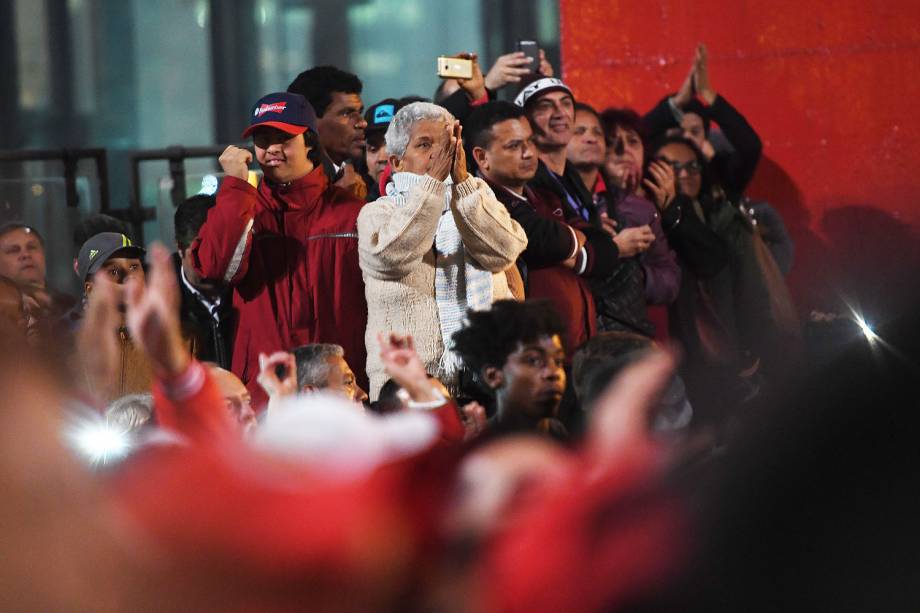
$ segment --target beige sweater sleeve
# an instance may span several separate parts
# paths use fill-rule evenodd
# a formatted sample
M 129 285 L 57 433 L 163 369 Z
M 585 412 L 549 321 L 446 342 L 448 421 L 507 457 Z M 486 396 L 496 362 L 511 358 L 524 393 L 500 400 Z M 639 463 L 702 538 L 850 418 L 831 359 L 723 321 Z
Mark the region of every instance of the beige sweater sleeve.
M 466 251 L 481 267 L 493 273 L 502 272 L 514 263 L 527 246 L 527 238 L 523 229 L 509 214 L 505 206 L 498 201 L 487 184 L 481 179 L 472 176 L 456 186 L 451 208 Z
M 421 182 L 410 190 L 406 205 L 398 206 L 391 198 L 383 197 L 362 207 L 357 221 L 359 240 L 359 262 L 364 275 L 383 280 L 400 279 L 410 273 L 422 258 L 432 247 L 439 220 L 444 207 L 444 196 L 445 184 L 427 175 Z

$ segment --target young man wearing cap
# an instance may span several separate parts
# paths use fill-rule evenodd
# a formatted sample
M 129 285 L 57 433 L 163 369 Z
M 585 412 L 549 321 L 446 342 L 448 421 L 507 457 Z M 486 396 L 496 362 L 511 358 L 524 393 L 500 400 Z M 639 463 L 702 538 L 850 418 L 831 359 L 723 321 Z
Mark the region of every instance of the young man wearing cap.
M 551 190 L 563 201 L 571 214 L 585 221 L 598 222 L 591 195 L 583 183 L 575 168 L 566 163 L 567 145 L 574 135 L 575 101 L 570 88 L 560 79 L 539 76 L 524 86 L 514 100 L 515 104 L 523 108 L 533 128 L 540 161 L 536 175 L 531 182 L 532 187 Z
M 397 99 L 387 98 L 369 107 L 364 115 L 368 126 L 365 130 L 366 140 L 364 159 L 366 167 L 368 188 L 367 201 L 372 203 L 382 195 L 380 182 L 388 163 L 388 155 L 385 140 L 385 133 L 400 105 Z
M 68 323 L 77 325 L 76 370 L 83 373 L 89 389 L 98 399 L 108 402 L 126 394 L 150 391 L 151 380 L 150 366 L 143 353 L 136 348 L 127 331 L 125 308 L 110 311 L 98 308 L 107 298 L 97 301 L 92 297 L 99 283 L 106 281 L 105 291 L 114 291 L 113 285 L 118 286 L 117 304 L 123 305 L 126 299 L 120 293 L 129 280 L 143 286 L 146 280 L 143 262 L 146 251 L 132 242 L 126 235 L 113 232 L 103 232 L 92 237 L 83 244 L 77 256 L 77 273 L 83 283 L 85 309 L 70 315 Z M 116 343 L 107 342 L 108 335 L 115 335 Z
M 77 257 L 77 273 L 84 285 L 84 295 L 88 296 L 94 287 L 95 275 L 101 271 L 113 282 L 120 285 L 125 283 L 129 278 L 136 277 L 143 283 L 145 276 L 143 261 L 146 252 L 142 247 L 134 245 L 130 238 L 123 234 L 111 232 L 104 232 L 91 237 L 81 248 Z
M 257 407 L 266 399 L 256 380 L 259 373 L 258 356 L 314 342 L 327 342 L 342 345 L 352 368 L 364 386 L 365 336 L 367 309 L 357 251 L 357 217 L 363 203 L 350 193 L 331 184 L 322 167 L 318 144 L 316 115 L 310 105 L 301 95 L 283 92 L 266 95 L 255 104 L 244 137 L 252 136 L 256 160 L 265 175 L 257 189 L 247 182 L 252 153 L 230 145 L 218 159 L 226 175 L 217 196 L 217 201 L 190 247 L 194 268 L 203 279 L 220 280 L 233 286 L 233 303 L 239 314 L 231 368 L 249 387 Z

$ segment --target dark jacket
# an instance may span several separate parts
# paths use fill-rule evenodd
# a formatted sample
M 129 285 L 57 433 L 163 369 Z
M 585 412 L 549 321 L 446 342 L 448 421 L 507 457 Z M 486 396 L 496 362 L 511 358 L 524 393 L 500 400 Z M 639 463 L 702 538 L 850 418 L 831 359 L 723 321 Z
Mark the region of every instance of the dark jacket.
M 718 151 L 709 163 L 714 172 L 718 183 L 722 185 L 731 201 L 737 203 L 752 178 L 762 153 L 762 143 L 758 135 L 744 117 L 721 96 L 717 96 L 712 105 L 705 108 L 705 118 L 715 122 L 732 147 L 733 151 Z M 669 103 L 670 96 L 666 96 L 648 113 L 642 118 L 649 135 L 654 138 L 679 125 Z
M 364 203 L 349 193 L 330 184 L 322 168 L 316 168 L 313 172 L 289 184 L 275 185 L 263 180 L 257 190 L 244 180 L 226 176 L 217 195 L 217 205 L 212 208 L 191 247 L 197 272 L 206 279 L 221 280 L 233 287 L 233 305 L 239 315 L 233 348 L 232 369 L 246 384 L 257 403 L 266 397 L 256 381 L 259 370 L 258 355 L 316 342 L 335 343 L 344 347 L 346 359 L 362 386 L 366 385 L 366 350 L 364 340 L 367 312 L 363 280 L 358 262 L 357 216 Z
M 212 362 L 227 370 L 232 369 L 232 357 L 233 339 L 237 322 L 237 315 L 232 306 L 232 292 L 228 287 L 220 297 L 220 303 L 213 313 L 186 284 L 182 277 L 181 260 L 178 254 L 173 254 L 173 261 L 181 294 L 180 321 L 184 337 L 191 343 L 191 351 L 198 360 L 204 362 Z
M 607 252 L 600 259 L 604 270 L 592 275 L 590 286 L 595 299 L 599 331 L 621 330 L 635 332 L 649 336 L 654 335 L 654 328 L 647 316 L 644 275 L 638 258 L 620 258 L 616 244 L 599 227 L 600 211 L 597 204 L 574 167 L 568 163 L 561 177 L 551 172 L 541 161 L 537 172 L 530 185 L 535 188 L 549 191 L 557 196 L 567 212 L 568 221 L 594 236 L 597 243 L 608 245 Z M 610 217 L 617 221 L 620 227 L 625 227 L 625 221 L 609 211 Z
M 567 218 L 578 217 L 583 221 L 599 227 L 598 213 L 595 208 L 592 195 L 573 166 L 567 163 L 564 172 L 561 177 L 552 172 L 541 160 L 535 175 L 528 185 L 533 188 L 552 192 L 561 202 L 565 204 L 568 211 Z
M 602 178 L 599 177 L 595 192 L 596 199 L 604 201 L 609 209 L 612 202 L 614 215 L 622 219 L 626 228 L 649 225 L 656 239 L 647 251 L 638 256 L 644 274 L 645 284 L 645 296 L 647 304 L 668 305 L 676 299 L 680 285 L 680 267 L 665 235 L 657 208 L 652 202 L 633 194 L 627 194 L 621 190 L 607 190 Z
M 522 199 L 501 186 L 488 182 L 498 200 L 504 204 L 512 218 L 520 224 L 528 238 L 528 244 L 518 261 L 518 267 L 525 282 L 527 298 L 546 299 L 553 305 L 566 327 L 566 347 L 569 358 L 577 347 L 595 334 L 597 326 L 594 298 L 585 278 L 608 269 L 612 251 L 605 245 L 611 243 L 599 235 L 587 240 L 583 249 L 579 249 L 573 228 L 566 223 L 562 205 L 552 193 L 526 187 Z M 578 259 L 577 265 L 582 275 L 560 264 L 574 256 Z M 597 257 L 598 252 L 605 253 L 601 258 Z
M 480 101 L 472 101 L 466 91 L 461 88 L 451 94 L 438 103 L 435 103 L 446 109 L 462 124 L 464 123 L 476 106 L 495 99 L 495 93 L 486 87 L 487 98 Z

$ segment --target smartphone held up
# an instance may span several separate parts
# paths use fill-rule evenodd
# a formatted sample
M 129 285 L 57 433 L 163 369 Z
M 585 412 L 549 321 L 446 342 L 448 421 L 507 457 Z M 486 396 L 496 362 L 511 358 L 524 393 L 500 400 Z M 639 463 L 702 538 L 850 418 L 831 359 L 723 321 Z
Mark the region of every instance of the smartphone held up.
M 450 78 L 455 79 L 470 79 L 473 75 L 473 61 L 470 59 L 444 56 L 437 57 L 437 73 L 440 78 L 446 79 Z
M 540 68 L 539 47 L 536 41 L 530 40 L 519 40 L 517 43 L 517 50 L 522 53 L 531 60 L 529 66 L 531 73 L 538 73 Z

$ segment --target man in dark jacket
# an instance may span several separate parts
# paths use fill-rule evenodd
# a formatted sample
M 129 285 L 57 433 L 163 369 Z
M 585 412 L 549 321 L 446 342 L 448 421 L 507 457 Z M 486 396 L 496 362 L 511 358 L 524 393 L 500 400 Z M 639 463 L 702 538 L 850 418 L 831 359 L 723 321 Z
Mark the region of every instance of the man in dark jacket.
M 207 216 L 208 212 L 216 203 L 215 196 L 197 195 L 187 199 L 177 207 L 174 217 L 174 224 L 177 253 L 172 254 L 181 295 L 180 320 L 185 338 L 190 342 L 193 355 L 202 362 L 212 362 L 227 370 L 231 369 L 233 338 L 237 317 L 232 305 L 232 298 L 230 288 L 224 282 L 204 280 L 195 270 L 190 248 Z
M 467 143 L 470 158 L 476 161 L 479 175 L 485 179 L 512 216 L 523 228 L 528 238 L 528 245 L 517 263 L 526 284 L 527 298 L 544 298 L 550 300 L 565 324 L 568 344 L 573 349 L 594 335 L 597 326 L 595 303 L 586 279 L 609 275 L 617 260 L 617 250 L 607 234 L 586 224 L 569 225 L 561 202 L 552 192 L 532 188 L 527 185 L 536 172 L 538 160 L 531 127 L 522 109 L 508 102 L 491 102 L 476 109 L 467 120 Z
M 331 185 L 318 158 L 317 122 L 311 105 L 301 96 L 284 92 L 266 95 L 255 104 L 244 137 L 253 136 L 256 158 L 265 176 L 257 189 L 247 182 L 251 152 L 232 146 L 223 151 L 219 161 L 226 175 L 217 196 L 217 205 L 210 211 L 190 249 L 195 270 L 204 280 L 225 282 L 233 287 L 233 304 L 239 314 L 231 368 L 248 386 L 258 408 L 266 396 L 257 382 L 259 353 L 269 354 L 313 342 L 327 342 L 341 345 L 362 386 L 366 384 L 364 335 L 367 318 L 364 286 L 358 262 L 357 217 L 363 203 L 349 192 Z
M 594 279 L 591 284 L 598 310 L 598 325 L 603 330 L 623 329 L 649 335 L 655 332 L 646 317 L 644 301 L 644 278 L 642 270 L 635 255 L 647 250 L 654 240 L 654 234 L 647 228 L 617 238 L 617 219 L 611 215 L 601 215 L 590 192 L 584 183 L 575 165 L 567 162 L 567 147 L 574 135 L 575 113 L 575 101 L 571 90 L 561 80 L 552 78 L 538 78 L 524 86 L 514 103 L 523 108 L 533 128 L 540 159 L 536 175 L 530 183 L 532 187 L 550 191 L 557 195 L 567 211 L 567 218 L 606 231 L 614 244 L 615 254 L 609 264 L 609 273 Z M 624 241 L 627 237 L 630 243 L 627 247 Z

